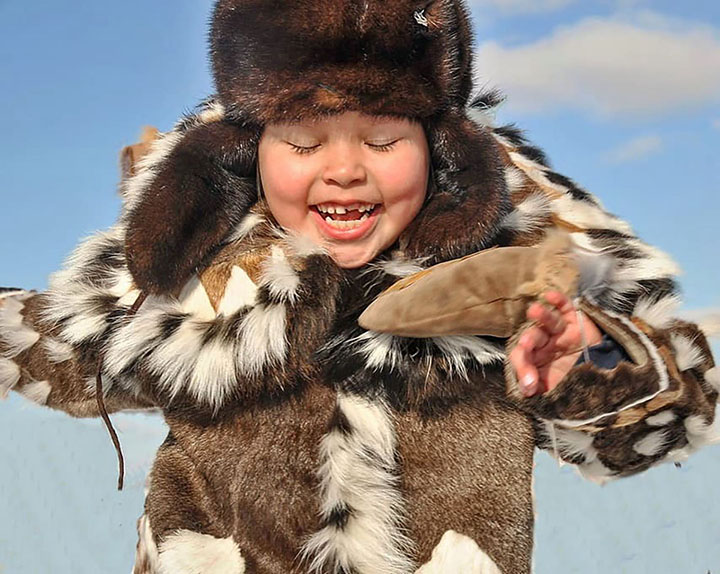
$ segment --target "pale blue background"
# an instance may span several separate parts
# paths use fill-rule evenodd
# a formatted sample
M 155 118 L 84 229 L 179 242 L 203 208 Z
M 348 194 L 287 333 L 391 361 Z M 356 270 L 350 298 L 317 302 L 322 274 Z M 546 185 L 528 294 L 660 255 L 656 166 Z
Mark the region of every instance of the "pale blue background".
M 117 154 L 122 146 L 134 142 L 144 123 L 168 130 L 178 116 L 212 91 L 206 56 L 206 25 L 212 3 L 208 0 L 127 1 L 123 2 L 0 0 L 0 230 L 0 285 L 45 288 L 47 273 L 58 268 L 80 237 L 110 225 L 117 215 Z M 717 157 L 720 134 L 720 84 L 714 95 L 684 99 L 646 114 L 600 112 L 582 103 L 563 103 L 537 112 L 512 103 L 527 98 L 527 88 L 513 84 L 499 121 L 517 121 L 547 151 L 560 171 L 577 179 L 602 199 L 608 208 L 631 221 L 640 236 L 670 252 L 687 272 L 683 279 L 688 309 L 720 307 L 717 222 L 720 215 L 720 166 Z M 134 522 L 142 510 L 144 477 L 164 431 L 160 419 L 141 415 L 114 416 L 130 464 L 125 492 L 115 491 L 116 458 L 104 428 L 96 421 L 81 421 L 38 408 L 14 395 L 0 407 L 0 574 L 130 572 L 135 544 Z M 568 467 L 561 469 L 545 454 L 538 455 L 535 488 L 537 504 L 536 573 L 702 574 L 720 572 L 720 503 L 717 484 L 720 473 L 720 450 L 716 446 L 696 455 L 680 470 L 669 466 L 601 488 L 580 480 Z M 708 38 L 708 62 L 672 60 L 664 50 L 652 55 L 647 67 L 669 58 L 661 73 L 667 90 L 678 90 L 682 67 L 707 66 L 704 81 L 712 82 L 720 65 L 720 3 L 692 1 L 475 0 L 474 5 L 478 48 L 493 40 L 508 51 L 541 44 L 562 26 L 571 34 L 590 15 L 602 22 L 629 22 L 642 32 L 663 18 L 671 32 L 703 29 Z M 642 80 L 631 76 L 622 89 L 648 91 Z M 636 138 L 651 143 L 632 147 Z M 481 76 L 481 82 L 493 84 L 493 78 Z

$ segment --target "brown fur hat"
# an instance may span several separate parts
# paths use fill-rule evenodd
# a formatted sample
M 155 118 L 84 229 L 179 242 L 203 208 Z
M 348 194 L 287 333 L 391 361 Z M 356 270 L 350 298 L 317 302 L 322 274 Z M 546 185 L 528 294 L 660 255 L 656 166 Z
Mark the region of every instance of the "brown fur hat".
M 219 0 L 215 9 L 211 37 L 212 61 L 219 97 L 227 105 L 235 105 L 260 123 L 300 120 L 320 114 L 356 110 L 378 115 L 389 114 L 421 119 L 436 115 L 439 111 L 465 106 L 471 91 L 471 37 L 469 21 L 463 4 L 455 0 L 300 0 L 282 2 L 262 0 Z
M 218 104 L 223 110 L 222 122 L 184 126 L 182 139 L 151 168 L 155 175 L 129 213 L 126 251 L 130 269 L 138 286 L 151 292 L 172 292 L 196 269 L 204 265 L 255 199 L 256 145 L 266 123 L 296 121 L 353 110 L 370 114 L 408 117 L 423 124 L 430 147 L 434 192 L 398 244 L 409 256 L 428 256 L 434 263 L 489 246 L 498 232 L 498 223 L 510 209 L 500 157 L 486 128 L 470 119 L 473 106 L 482 106 L 482 101 L 469 102 L 472 90 L 471 26 L 463 0 L 218 0 L 214 11 L 210 41 Z

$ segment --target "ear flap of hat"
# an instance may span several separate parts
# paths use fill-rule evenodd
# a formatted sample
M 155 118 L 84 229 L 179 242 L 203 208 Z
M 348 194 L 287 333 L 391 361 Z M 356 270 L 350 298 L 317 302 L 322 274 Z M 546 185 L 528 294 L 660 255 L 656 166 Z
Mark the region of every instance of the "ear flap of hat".
M 512 208 L 504 177 L 504 169 L 495 140 L 487 129 L 475 123 L 463 111 L 450 111 L 433 120 L 426 123 L 426 128 L 434 174 L 434 192 L 418 215 L 402 236 L 400 246 L 408 257 L 428 257 L 430 264 L 462 256 L 489 246 L 498 235 L 501 221 Z
M 256 161 L 259 129 L 218 121 L 188 127 L 182 125 L 180 131 L 172 132 L 158 142 L 135 177 L 131 179 L 126 187 L 133 188 L 127 195 L 128 206 L 125 250 L 129 269 L 137 286 L 144 291 L 155 294 L 176 292 L 197 268 L 205 263 L 257 199 L 256 178 Z

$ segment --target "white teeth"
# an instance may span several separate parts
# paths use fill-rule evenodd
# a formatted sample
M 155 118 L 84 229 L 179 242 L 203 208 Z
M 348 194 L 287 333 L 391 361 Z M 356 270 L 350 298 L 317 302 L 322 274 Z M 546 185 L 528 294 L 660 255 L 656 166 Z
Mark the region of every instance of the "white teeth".
M 334 220 L 328 216 L 325 220 L 331 227 L 342 230 L 347 230 L 356 228 L 360 226 L 363 221 L 367 219 L 367 214 L 358 220 L 341 221 L 337 220 Z
M 356 203 L 346 206 L 327 204 L 320 204 L 316 205 L 317 210 L 322 213 L 337 214 L 345 214 L 350 211 L 356 210 L 362 213 L 371 211 L 377 206 L 374 204 L 366 204 Z

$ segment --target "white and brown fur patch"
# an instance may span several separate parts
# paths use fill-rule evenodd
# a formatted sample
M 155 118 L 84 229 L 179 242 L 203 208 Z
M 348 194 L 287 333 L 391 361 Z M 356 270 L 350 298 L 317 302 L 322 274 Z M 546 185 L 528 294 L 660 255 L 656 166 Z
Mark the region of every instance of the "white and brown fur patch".
M 321 516 L 325 526 L 309 539 L 303 551 L 311 572 L 374 574 L 404 574 L 414 571 L 412 560 L 408 557 L 413 547 L 403 531 L 404 505 L 400 491 L 395 447 L 396 441 L 392 420 L 388 409 L 380 399 L 370 401 L 353 395 L 339 394 L 334 426 L 323 439 L 321 446 L 321 464 L 318 474 L 321 485 Z

